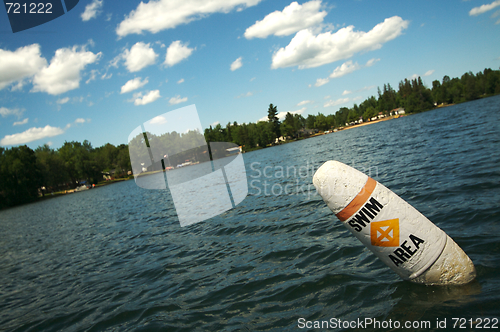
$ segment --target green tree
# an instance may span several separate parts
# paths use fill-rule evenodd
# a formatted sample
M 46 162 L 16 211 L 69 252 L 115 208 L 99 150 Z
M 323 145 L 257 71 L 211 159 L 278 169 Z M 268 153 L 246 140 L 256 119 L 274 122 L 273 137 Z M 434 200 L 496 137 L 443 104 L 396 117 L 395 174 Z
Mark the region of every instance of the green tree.
M 282 132 L 284 136 L 290 136 L 292 137 L 296 135 L 297 128 L 296 130 L 296 128 L 294 115 L 293 115 L 289 112 L 287 112 L 284 120 L 281 125 L 281 134 Z
M 69 181 L 69 177 L 66 171 L 64 162 L 56 151 L 52 149 L 47 145 L 43 145 L 38 147 L 35 151 L 36 159 L 39 170 L 40 168 L 42 185 L 46 187 L 47 190 L 57 190 L 61 185 L 65 185 Z
M 38 190 L 42 185 L 42 175 L 38 167 L 35 152 L 25 145 L 24 146 L 14 147 L 8 149 L 0 148 L 0 195 L 2 198 L 0 201 L 2 207 L 17 205 L 33 201 L 38 197 Z

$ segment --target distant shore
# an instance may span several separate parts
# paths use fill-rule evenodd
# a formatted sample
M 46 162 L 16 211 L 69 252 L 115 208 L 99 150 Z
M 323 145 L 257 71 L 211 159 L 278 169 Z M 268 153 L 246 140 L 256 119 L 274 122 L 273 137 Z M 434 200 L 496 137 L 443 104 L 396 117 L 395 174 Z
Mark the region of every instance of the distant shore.
M 89 189 L 78 191 L 74 189 L 64 190 L 51 193 L 45 193 L 44 196 L 40 195 L 38 197 L 36 201 L 34 202 L 37 202 L 43 200 L 70 194 L 87 191 L 87 190 L 91 190 L 100 187 L 105 186 L 119 182 L 127 181 L 128 180 L 133 179 L 133 175 L 131 177 L 115 179 L 114 180 L 102 181 L 95 185 L 95 187 Z
M 385 121 L 389 120 L 396 119 L 396 117 L 394 116 L 390 116 L 388 117 L 372 121 L 364 122 L 360 124 L 353 125 L 351 126 L 345 127 L 341 130 L 346 130 L 360 127 L 368 125 Z M 399 115 L 397 118 L 400 118 L 408 115 L 404 114 L 406 115 Z

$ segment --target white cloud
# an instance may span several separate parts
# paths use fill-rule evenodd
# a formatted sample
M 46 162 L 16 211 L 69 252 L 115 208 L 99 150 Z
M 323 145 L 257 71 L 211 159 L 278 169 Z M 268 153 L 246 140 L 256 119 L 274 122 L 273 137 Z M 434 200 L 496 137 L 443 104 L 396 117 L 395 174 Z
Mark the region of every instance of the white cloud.
M 177 80 L 177 84 L 180 84 L 184 82 L 185 81 L 184 78 L 181 78 L 178 82 Z
M 138 94 L 135 98 L 134 103 L 134 105 L 138 106 L 139 105 L 145 105 L 155 101 L 161 97 L 160 94 L 159 90 L 153 90 L 149 92 L 146 95 L 142 96 L 142 93 Z
M 213 127 L 214 127 L 218 125 L 219 124 L 221 123 L 218 121 L 216 121 L 210 125 Z
M 321 5 L 321 1 L 316 0 L 307 2 L 301 5 L 296 2 L 293 2 L 281 11 L 276 11 L 269 14 L 262 20 L 247 28 L 244 34 L 245 38 L 249 39 L 256 38 L 265 38 L 270 35 L 281 36 L 285 36 L 290 35 L 299 31 L 322 23 L 324 18 L 328 13 L 325 11 L 320 11 Z
M 66 103 L 71 99 L 68 97 L 64 97 L 66 98 L 58 99 L 56 102 L 61 105 Z
M 429 70 L 423 75 L 425 76 L 429 76 L 433 74 L 435 70 Z
M 352 60 L 349 60 L 341 65 L 341 66 L 336 67 L 336 69 L 331 73 L 329 77 L 332 78 L 337 78 L 353 72 L 360 69 L 361 67 L 357 62 L 353 64 Z
M 278 119 L 282 121 L 285 119 L 286 115 L 289 112 L 279 112 L 277 115 Z M 304 107 L 299 110 L 290 112 L 292 115 L 297 114 L 303 114 L 303 112 L 308 108 Z M 269 120 L 267 116 L 265 121 Z M 260 120 L 259 120 L 260 122 L 263 118 Z
M 48 67 L 42 69 L 33 77 L 33 87 L 32 92 L 46 92 L 53 95 L 57 95 L 78 88 L 81 78 L 80 73 L 87 65 L 98 61 L 102 53 L 100 52 L 96 54 L 86 50 L 85 46 L 79 47 L 75 46 L 72 48 L 62 48 L 57 50 Z
M 323 85 L 328 83 L 329 81 L 329 79 L 327 78 L 321 79 L 323 78 L 318 78 L 315 84 L 313 84 L 317 87 L 319 87 Z
M 103 5 L 103 1 L 101 0 L 93 0 L 92 2 L 85 7 L 85 11 L 81 14 L 82 21 L 88 21 L 91 19 L 96 18 L 101 9 Z
M 13 123 L 13 126 L 22 125 L 23 125 L 27 123 L 28 123 L 29 118 L 25 118 L 24 120 L 16 122 Z
M 472 16 L 476 16 L 482 14 L 495 8 L 499 6 L 500 6 L 500 0 L 496 0 L 490 4 L 486 4 L 478 7 L 476 7 L 470 10 L 469 15 Z
M 90 122 L 90 119 L 79 118 L 77 119 L 72 123 L 68 123 L 64 129 L 65 130 L 66 130 L 72 127 L 74 123 L 75 124 L 81 124 L 86 122 Z
M 45 58 L 41 57 L 40 46 L 39 44 L 32 44 L 32 45 L 21 47 L 14 51 L 4 50 L 0 49 L 0 90 L 8 86 L 15 81 L 22 85 L 22 80 L 32 76 L 39 72 L 42 68 L 46 66 L 47 62 Z
M 0 115 L 3 117 L 5 117 L 13 115 L 17 116 L 18 119 L 21 118 L 22 114 L 24 113 L 24 109 L 20 109 L 16 108 L 15 109 L 11 109 L 4 107 L 0 107 Z
M 352 93 L 352 91 L 348 90 L 344 90 L 342 94 L 344 96 Z
M 307 105 L 305 104 L 311 103 L 313 102 L 309 100 L 305 100 L 300 102 L 296 105 L 298 106 Z
M 262 121 L 267 122 L 268 120 L 268 116 L 265 116 L 263 117 L 258 120 L 257 121 L 257 122 L 261 122 Z
M 23 144 L 48 137 L 56 136 L 64 133 L 64 130 L 58 127 L 52 127 L 48 125 L 42 128 L 33 127 L 21 133 L 17 133 L 12 135 L 7 135 L 0 140 L 0 145 L 6 146 L 9 145 L 16 145 Z
M 316 35 L 309 29 L 299 31 L 285 48 L 281 48 L 273 54 L 271 68 L 275 69 L 287 67 L 296 66 L 300 69 L 317 67 L 326 64 L 351 57 L 358 52 L 368 51 L 381 48 L 383 43 L 387 42 L 401 35 L 403 30 L 407 28 L 409 22 L 397 16 L 393 16 L 376 25 L 370 32 L 354 31 L 354 26 L 349 26 L 341 29 L 334 33 L 330 32 L 326 32 Z
M 279 120 L 284 120 L 288 112 L 280 112 L 275 116 L 277 116 Z M 308 108 L 304 107 L 300 109 L 295 111 L 290 112 L 288 113 L 295 114 L 303 114 L 303 112 Z M 267 115 L 257 120 L 257 122 L 261 122 L 262 121 L 266 122 L 269 120 Z
M 118 36 L 123 37 L 129 34 L 140 34 L 144 31 L 148 31 L 155 33 L 167 29 L 172 29 L 182 24 L 186 24 L 194 20 L 199 19 L 218 12 L 227 13 L 236 8 L 249 7 L 257 4 L 262 0 L 179 0 L 157 0 L 146 3 L 142 2 L 117 26 L 116 31 Z
M 170 66 L 172 66 L 176 64 L 189 57 L 195 49 L 191 48 L 188 47 L 187 44 L 182 44 L 181 40 L 178 40 L 171 43 L 167 50 L 165 61 L 165 65 Z
M 173 105 L 185 102 L 189 99 L 187 97 L 181 98 L 180 95 L 176 95 L 178 96 L 172 97 L 169 101 L 170 105 Z
M 161 116 L 157 116 L 154 118 L 147 122 L 150 124 L 163 124 L 167 123 L 167 119 L 166 121 L 165 117 Z
M 421 75 L 415 74 L 414 74 L 407 79 L 411 80 L 416 79 Z
M 150 43 L 146 44 L 142 42 L 138 42 L 132 46 L 130 50 L 125 50 L 122 56 L 125 61 L 125 65 L 129 72 L 135 72 L 139 71 L 144 68 L 155 63 L 158 56 L 155 52 L 153 48 L 150 47 Z
M 242 57 L 237 58 L 231 65 L 230 68 L 231 71 L 234 71 L 242 67 Z
M 330 100 L 324 104 L 325 109 L 327 107 L 335 106 L 339 105 L 344 104 L 350 101 L 350 98 L 339 98 L 341 99 L 334 100 Z
M 364 67 L 369 67 L 373 65 L 375 63 L 381 59 L 370 59 L 364 66 L 360 66 L 357 62 L 353 64 L 352 60 L 350 60 L 344 63 L 340 66 L 336 67 L 334 71 L 330 74 L 328 78 L 320 78 L 316 80 L 315 86 L 318 87 L 323 85 L 329 82 L 330 79 L 337 78 L 341 77 L 347 74 L 351 73 Z
M 137 77 L 128 81 L 121 87 L 121 91 L 120 93 L 122 94 L 130 92 L 142 87 L 148 83 L 148 78 L 146 78 L 142 81 L 141 82 L 141 77 Z
M 365 63 L 365 67 L 370 67 L 377 62 L 380 61 L 380 58 L 373 58 L 369 60 L 368 60 L 366 64 Z

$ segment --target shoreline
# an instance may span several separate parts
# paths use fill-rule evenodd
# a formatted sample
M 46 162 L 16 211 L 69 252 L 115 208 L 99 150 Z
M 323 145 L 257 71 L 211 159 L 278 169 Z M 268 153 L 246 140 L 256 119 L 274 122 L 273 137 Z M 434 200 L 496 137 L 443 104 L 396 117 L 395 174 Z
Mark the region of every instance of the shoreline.
M 404 114 L 397 117 L 393 116 L 395 115 L 380 119 L 361 123 L 339 129 L 337 132 L 343 131 L 381 122 L 408 116 L 413 114 Z M 25 203 L 26 204 L 36 203 L 42 201 L 49 199 L 66 195 L 81 192 L 74 189 L 69 190 L 61 191 L 53 193 L 46 193 L 45 196 L 40 196 L 35 200 L 31 202 Z M 319 136 L 326 135 L 325 132 L 320 132 L 305 138 L 299 139 L 288 140 L 276 145 L 258 148 L 259 149 L 253 149 L 250 151 L 245 151 L 244 153 L 252 152 L 280 145 L 287 144 L 302 140 Z M 94 188 L 110 185 L 119 182 L 127 181 L 135 178 L 132 175 L 131 177 L 114 180 L 99 182 L 101 183 L 96 184 Z M 433 109 L 437 109 L 455 105 L 456 104 L 449 104 L 447 105 L 439 105 Z M 0 210 L 3 210 L 24 205 L 23 204 L 13 206 L 1 208 Z M 330 134 L 336 133 L 332 131 L 327 134 Z M 152 172 L 146 175 L 149 175 L 157 172 Z M 92 189 L 81 190 L 86 191 Z M 145 175 L 147 174 L 140 174 Z
M 34 201 L 26 204 L 34 203 L 48 199 L 52 199 L 53 198 L 62 196 L 86 191 L 109 185 L 120 182 L 127 181 L 134 178 L 132 175 L 132 177 L 126 178 L 122 178 L 114 180 L 100 182 L 100 183 L 96 184 L 94 188 L 78 191 L 74 189 L 65 190 L 52 193 L 47 193 L 46 192 L 44 196 L 40 196 Z M 18 206 L 20 205 L 15 205 Z

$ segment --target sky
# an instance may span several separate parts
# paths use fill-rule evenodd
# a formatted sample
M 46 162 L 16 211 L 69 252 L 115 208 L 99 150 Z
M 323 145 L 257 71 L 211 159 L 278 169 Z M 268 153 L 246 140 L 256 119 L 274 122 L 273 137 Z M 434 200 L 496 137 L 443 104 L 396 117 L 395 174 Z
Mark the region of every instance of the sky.
M 195 104 L 203 129 L 218 124 L 256 122 L 267 117 L 267 109 L 271 103 L 277 106 L 280 118 L 288 112 L 302 114 L 333 114 L 341 107 L 350 107 L 377 93 L 377 88 L 389 83 L 396 91 L 400 80 L 420 76 L 428 87 L 445 76 L 458 77 L 469 71 L 476 73 L 487 68 L 498 70 L 500 66 L 500 0 L 386 1 L 347 0 L 343 1 L 219 0 L 160 0 L 145 2 L 134 0 L 81 0 L 74 9 L 52 21 L 24 31 L 12 33 L 6 11 L 0 8 L 0 146 L 8 147 L 26 145 L 33 149 L 46 143 L 56 150 L 66 142 L 89 140 L 95 148 L 108 143 L 116 145 L 127 143 L 130 133 L 138 126 L 167 112 Z

